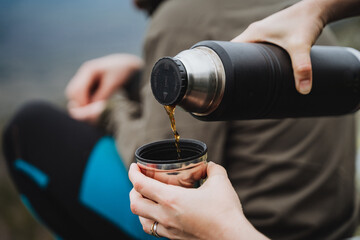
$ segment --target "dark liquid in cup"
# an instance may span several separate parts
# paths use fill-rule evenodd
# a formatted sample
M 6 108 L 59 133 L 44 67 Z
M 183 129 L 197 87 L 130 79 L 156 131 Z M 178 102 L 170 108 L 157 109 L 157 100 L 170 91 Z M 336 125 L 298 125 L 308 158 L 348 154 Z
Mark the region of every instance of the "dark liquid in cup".
M 175 116 L 175 111 L 176 105 L 168 105 L 164 107 L 169 117 L 171 125 L 171 128 L 173 132 L 175 140 L 175 144 L 177 152 L 177 155 L 178 159 L 181 159 L 181 152 L 180 148 L 179 143 L 180 136 L 176 129 Z

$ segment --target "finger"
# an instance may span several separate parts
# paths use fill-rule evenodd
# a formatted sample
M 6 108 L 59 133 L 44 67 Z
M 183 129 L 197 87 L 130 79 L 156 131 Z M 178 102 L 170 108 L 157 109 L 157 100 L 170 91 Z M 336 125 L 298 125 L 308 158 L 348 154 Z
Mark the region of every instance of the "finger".
M 233 39 L 232 38 L 231 42 L 255 42 L 255 41 L 248 32 L 249 31 L 248 29 L 244 31 L 244 32 Z
M 94 68 L 93 64 L 87 63 L 86 63 L 79 69 L 68 85 L 65 92 L 69 100 L 75 101 L 80 105 L 82 106 L 88 104 L 90 101 L 91 91 L 94 85 L 99 78 L 101 73 L 95 68 Z
M 299 49 L 293 50 L 295 51 L 290 50 L 288 51 L 290 55 L 292 63 L 293 71 L 294 71 L 295 85 L 298 92 L 302 94 L 306 94 L 310 93 L 312 86 L 312 68 L 310 54 L 310 46 L 309 48 Z
M 87 109 L 88 109 L 87 105 L 86 105 L 82 107 L 69 107 L 69 113 L 71 117 L 77 120 L 83 121 L 87 119 L 88 113 Z
M 129 172 L 129 177 L 136 191 L 140 193 L 142 195 L 156 202 L 161 203 L 163 199 L 167 199 L 167 196 L 172 196 L 176 194 L 176 190 L 175 192 L 174 189 L 177 186 L 172 186 L 165 184 L 153 179 L 148 177 L 141 173 L 141 172 L 137 164 L 133 163 L 130 167 Z
M 160 215 L 162 212 L 160 205 L 150 200 L 145 198 L 133 188 L 130 192 L 129 196 L 130 198 L 130 206 L 132 213 L 141 217 L 143 217 L 159 221 L 160 217 Z
M 68 100 L 67 107 L 68 109 L 77 108 L 75 107 L 80 107 L 80 105 L 75 101 L 70 100 L 69 102 Z
M 266 42 L 267 40 L 268 39 L 264 36 L 268 36 L 264 33 L 268 30 L 266 28 L 264 29 L 261 23 L 261 21 L 257 22 L 254 22 L 247 27 L 242 33 L 230 41 L 233 42 Z
M 174 239 L 175 238 L 170 229 L 165 228 L 159 221 L 156 227 L 156 233 L 161 237 L 165 237 L 170 239 Z M 143 227 L 143 230 L 147 233 L 151 235 L 151 229 L 154 223 L 154 220 L 141 217 L 139 217 L 139 219 Z
M 151 229 L 152 225 L 154 222 L 154 220 L 145 218 L 140 216 L 139 215 L 139 219 L 141 224 L 143 228 L 143 231 L 146 232 L 146 233 L 151 235 Z
M 118 86 L 117 84 L 113 84 L 118 82 L 118 78 L 121 78 L 121 76 L 113 74 L 106 74 L 102 76 L 104 77 L 103 78 L 98 87 L 94 91 L 92 96 L 91 97 L 91 101 L 98 101 L 107 99 L 117 90 Z

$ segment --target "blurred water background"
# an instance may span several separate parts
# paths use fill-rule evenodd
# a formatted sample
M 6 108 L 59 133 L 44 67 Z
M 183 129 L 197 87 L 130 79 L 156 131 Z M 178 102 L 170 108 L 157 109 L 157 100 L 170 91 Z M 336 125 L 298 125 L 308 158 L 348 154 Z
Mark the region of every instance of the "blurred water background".
M 0 5 L 0 133 L 2 133 L 4 124 L 21 104 L 31 99 L 45 99 L 63 107 L 65 101 L 63 90 L 69 80 L 84 61 L 116 52 L 126 52 L 141 55 L 141 46 L 147 22 L 145 14 L 135 9 L 132 5 L 131 0 L 107 0 L 97 1 L 91 0 L 65 1 L 27 0 L 1 0 Z M 7 240 L 42 240 L 53 239 L 50 233 L 33 219 L 23 206 L 17 196 L 14 187 L 7 174 L 0 144 L 0 240 Z M 353 18 L 332 24 L 341 45 L 354 47 L 360 50 L 360 18 Z

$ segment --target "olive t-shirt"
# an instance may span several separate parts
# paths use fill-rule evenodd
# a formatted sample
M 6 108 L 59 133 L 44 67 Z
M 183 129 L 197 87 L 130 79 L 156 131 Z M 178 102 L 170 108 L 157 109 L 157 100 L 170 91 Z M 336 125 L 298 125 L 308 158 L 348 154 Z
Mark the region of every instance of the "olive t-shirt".
M 182 138 L 194 138 L 205 142 L 209 148 L 208 159 L 223 165 L 227 170 L 230 179 L 241 200 L 246 217 L 260 231 L 272 239 L 339 239 L 351 236 L 356 225 L 358 205 L 355 196 L 354 176 L 355 166 L 355 140 L 354 115 L 349 115 L 340 117 L 272 120 L 216 122 L 201 122 L 180 109 L 176 109 L 177 128 Z M 230 40 L 242 32 L 248 25 L 288 6 L 297 1 L 262 0 L 169 0 L 163 2 L 153 14 L 147 32 L 144 44 L 144 56 L 146 64 L 141 87 L 141 103 L 131 102 L 121 94 L 112 115 L 116 128 L 118 147 L 122 157 L 128 165 L 133 161 L 134 152 L 137 147 L 151 141 L 173 137 L 168 117 L 163 108 L 152 96 L 149 81 L 150 72 L 156 60 L 164 56 L 173 56 L 202 40 Z M 332 45 L 334 38 L 328 31 L 324 32 L 318 43 Z

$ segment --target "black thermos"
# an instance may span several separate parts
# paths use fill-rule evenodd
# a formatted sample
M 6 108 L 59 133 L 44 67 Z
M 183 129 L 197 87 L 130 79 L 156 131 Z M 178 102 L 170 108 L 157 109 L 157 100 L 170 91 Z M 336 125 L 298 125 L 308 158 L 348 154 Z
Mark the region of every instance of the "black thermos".
M 286 51 L 274 45 L 254 43 L 239 43 L 216 41 L 203 41 L 173 57 L 166 57 L 159 60 L 154 66 L 151 76 L 151 87 L 155 98 L 163 105 L 178 105 L 198 119 L 208 121 L 254 119 L 270 119 L 340 115 L 354 112 L 358 110 L 360 101 L 360 52 L 351 48 L 327 46 L 314 46 L 311 50 L 311 57 L 313 73 L 313 84 L 311 92 L 307 95 L 300 94 L 296 90 L 290 58 Z

